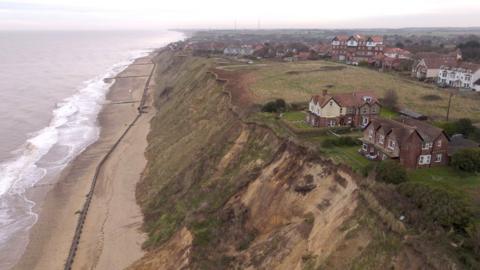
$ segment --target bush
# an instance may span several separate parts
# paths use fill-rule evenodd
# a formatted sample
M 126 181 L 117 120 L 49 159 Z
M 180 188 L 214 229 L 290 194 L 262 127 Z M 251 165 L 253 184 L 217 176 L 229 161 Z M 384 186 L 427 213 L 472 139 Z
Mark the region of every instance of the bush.
M 395 184 L 399 184 L 403 182 L 407 181 L 407 174 L 405 168 L 399 164 L 399 163 L 392 160 L 385 160 L 387 161 L 383 161 L 377 166 L 376 171 L 376 180 L 379 181 L 387 183 Z
M 456 153 L 452 156 L 451 165 L 455 168 L 462 171 L 471 172 L 480 172 L 480 150 L 478 149 L 462 149 Z
M 363 177 L 368 177 L 371 171 L 373 171 L 375 168 L 375 164 L 370 162 L 371 163 L 369 163 L 365 166 L 361 168 L 360 173 L 361 173 Z
M 474 134 L 478 132 L 478 128 L 477 128 L 473 125 L 471 120 L 467 118 L 462 118 L 464 119 L 460 119 L 453 122 L 445 122 L 437 124 L 440 127 L 444 130 L 447 135 L 451 136 L 455 134 L 462 134 L 466 137 L 476 136 Z
M 471 223 L 473 219 L 473 214 L 470 210 L 469 206 L 463 198 L 456 194 L 437 187 L 432 187 L 426 184 L 411 182 L 400 184 L 398 187 L 399 192 L 410 199 L 421 212 L 423 214 L 419 217 L 423 219 L 423 223 L 431 223 L 440 225 L 447 228 L 453 228 L 464 231 Z
M 262 112 L 266 112 L 275 113 L 285 112 L 287 108 L 287 103 L 282 99 L 276 99 L 275 101 L 271 101 L 263 105 L 262 110 Z
M 396 110 L 398 106 L 398 96 L 395 90 L 391 89 L 389 90 L 387 90 L 382 101 L 384 106 L 389 109 L 392 110 Z
M 341 137 L 329 138 L 325 139 L 322 143 L 322 147 L 329 148 L 336 146 L 342 147 L 345 146 L 351 146 L 360 145 L 361 143 L 360 141 L 353 137 L 349 136 L 343 136 Z

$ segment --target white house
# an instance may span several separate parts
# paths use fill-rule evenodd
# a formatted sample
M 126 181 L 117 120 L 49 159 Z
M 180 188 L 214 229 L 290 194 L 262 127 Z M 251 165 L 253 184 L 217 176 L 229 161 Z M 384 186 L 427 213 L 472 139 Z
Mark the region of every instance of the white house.
M 447 54 L 440 54 L 433 52 L 421 53 L 417 53 L 418 59 L 414 64 L 412 70 L 412 76 L 420 80 L 426 80 L 436 82 L 439 75 L 440 69 L 442 65 L 447 66 L 456 66 L 457 62 L 461 60 L 461 56 L 458 51 Z
M 451 87 L 475 90 L 475 84 L 480 78 L 480 65 L 472 63 L 464 62 L 460 62 L 456 65 L 452 66 L 446 65 L 442 65 L 440 68 L 439 75 L 437 81 L 438 85 Z

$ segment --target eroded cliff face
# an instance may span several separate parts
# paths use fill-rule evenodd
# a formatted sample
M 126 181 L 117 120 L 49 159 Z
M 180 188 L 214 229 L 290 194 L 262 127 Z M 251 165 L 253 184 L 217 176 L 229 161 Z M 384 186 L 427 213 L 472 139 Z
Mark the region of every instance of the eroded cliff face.
M 426 255 L 415 252 L 401 241 L 408 242 L 389 230 L 389 226 L 369 210 L 368 204 L 361 195 L 359 183 L 348 169 L 338 167 L 315 153 L 290 141 L 278 137 L 268 128 L 242 121 L 242 115 L 247 115 L 252 108 L 247 95 L 238 85 L 242 80 L 241 75 L 224 80 L 229 75 L 212 72 L 215 65 L 215 59 L 195 58 L 166 51 L 157 57 L 159 67 L 156 72 L 157 116 L 153 119 L 147 155 L 149 162 L 136 194 L 145 216 L 145 229 L 149 234 L 149 239 L 145 244 L 148 254 L 129 269 L 336 269 L 359 268 L 385 269 L 390 267 L 402 269 L 433 266 Z M 406 265 L 405 258 L 411 258 Z

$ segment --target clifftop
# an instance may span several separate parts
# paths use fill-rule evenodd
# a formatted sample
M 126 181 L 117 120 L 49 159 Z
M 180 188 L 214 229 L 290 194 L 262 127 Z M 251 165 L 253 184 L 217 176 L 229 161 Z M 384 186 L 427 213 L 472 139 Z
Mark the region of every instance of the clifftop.
M 182 55 L 166 50 L 156 57 L 158 65 L 155 77 L 157 115 L 152 119 L 147 156 L 149 162 L 142 181 L 137 188 L 137 197 L 145 216 L 145 230 L 150 234 L 145 246 L 149 253 L 129 269 L 346 269 L 351 268 L 388 269 L 449 269 L 461 265 L 447 247 L 435 244 L 433 239 L 419 235 L 399 221 L 385 206 L 384 201 L 395 198 L 389 189 L 357 176 L 350 168 L 334 164 L 305 144 L 281 134 L 269 125 L 252 121 L 250 117 L 255 110 L 252 94 L 247 91 L 249 82 L 255 79 L 240 70 L 232 71 L 218 67 L 220 60 Z M 374 194 L 378 192 L 384 193 L 379 199 Z

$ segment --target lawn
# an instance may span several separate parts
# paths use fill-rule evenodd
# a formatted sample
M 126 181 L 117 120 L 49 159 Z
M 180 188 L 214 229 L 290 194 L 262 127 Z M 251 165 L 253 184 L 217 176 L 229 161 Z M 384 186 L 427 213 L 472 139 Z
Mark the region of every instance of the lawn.
M 360 148 L 360 146 L 351 146 L 347 147 L 340 147 L 326 148 L 322 148 L 322 152 L 326 153 L 335 163 L 349 165 L 353 170 L 357 172 L 361 172 L 363 168 L 365 168 L 371 161 L 362 156 L 358 151 Z
M 299 121 L 305 121 L 306 116 L 305 112 L 301 111 L 292 111 L 290 112 L 286 112 L 282 114 L 282 118 L 288 121 L 294 122 Z
M 383 73 L 363 67 L 356 67 L 325 61 L 305 61 L 290 63 L 266 62 L 261 65 L 253 65 L 249 67 L 254 78 L 250 88 L 253 97 L 258 104 L 276 98 L 282 98 L 289 102 L 306 102 L 313 94 L 317 94 L 326 88 L 330 93 L 347 92 L 355 90 L 370 90 L 375 91 L 378 97 L 382 97 L 387 90 L 392 89 L 396 90 L 399 97 L 400 106 L 406 107 L 437 119 L 443 119 L 446 115 L 449 93 L 433 85 L 420 82 L 392 73 Z M 457 94 L 452 100 L 451 118 L 460 118 L 468 116 L 476 122 L 480 122 L 480 95 L 472 93 Z M 437 100 L 424 100 L 425 95 L 436 95 L 441 98 Z M 384 113 L 391 116 L 388 112 Z
M 382 107 L 380 112 L 380 116 L 384 118 L 391 119 L 397 117 L 399 114 L 396 112 L 387 108 L 383 107 Z
M 408 174 L 410 181 L 422 182 L 431 186 L 443 188 L 449 191 L 459 194 L 459 195 L 472 201 L 472 206 L 480 223 L 480 174 L 466 173 L 460 172 L 450 167 L 438 167 L 436 168 L 419 169 L 408 172 Z
M 409 179 L 412 181 L 422 182 L 430 185 L 447 188 L 449 190 L 470 191 L 477 188 L 480 188 L 480 175 L 476 174 L 468 173 L 463 173 L 456 170 L 451 167 L 444 166 L 446 167 L 441 167 L 421 169 L 413 170 L 409 172 Z

